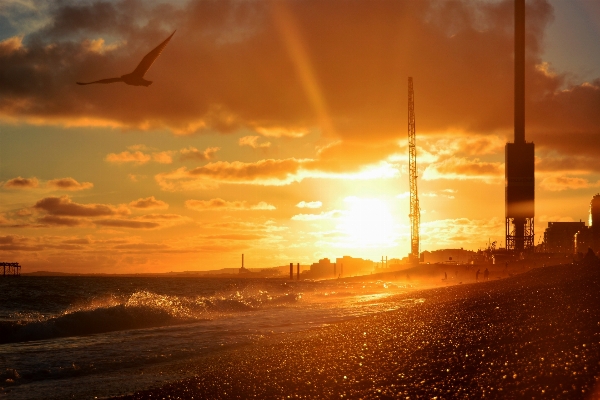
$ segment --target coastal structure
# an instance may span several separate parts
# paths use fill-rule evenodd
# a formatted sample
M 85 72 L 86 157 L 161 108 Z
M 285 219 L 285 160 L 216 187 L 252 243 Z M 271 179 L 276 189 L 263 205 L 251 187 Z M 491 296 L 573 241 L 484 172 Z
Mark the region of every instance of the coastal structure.
M 410 213 L 409 215 L 411 223 L 411 251 L 409 255 L 409 262 L 418 264 L 420 258 L 419 254 L 420 248 L 419 232 L 420 228 L 420 211 L 417 187 L 417 178 L 418 176 L 416 158 L 416 129 L 414 105 L 414 99 L 413 78 L 409 76 L 408 81 L 408 139 L 409 161 L 409 174 L 410 200 Z
M 507 250 L 517 253 L 534 249 L 534 208 L 535 188 L 534 143 L 525 141 L 525 0 L 515 0 L 514 79 L 514 143 L 506 143 L 505 152 L 505 241 Z
M 0 262 L 0 267 L 2 267 L 2 276 L 20 276 L 21 271 L 21 267 L 18 262 Z

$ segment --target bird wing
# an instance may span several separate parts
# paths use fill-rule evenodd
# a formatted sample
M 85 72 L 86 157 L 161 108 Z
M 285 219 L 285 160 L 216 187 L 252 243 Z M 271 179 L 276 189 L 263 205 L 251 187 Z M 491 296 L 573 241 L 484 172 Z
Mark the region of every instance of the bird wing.
M 141 78 L 142 78 L 151 66 L 161 53 L 176 31 L 174 31 L 171 35 L 155 48 L 146 55 L 141 61 L 136 68 L 130 75 L 136 75 Z
M 119 78 L 111 78 L 103 79 L 91 82 L 75 82 L 79 85 L 85 85 L 97 83 L 105 84 L 117 82 L 121 82 L 123 81 L 121 77 L 117 77 Z

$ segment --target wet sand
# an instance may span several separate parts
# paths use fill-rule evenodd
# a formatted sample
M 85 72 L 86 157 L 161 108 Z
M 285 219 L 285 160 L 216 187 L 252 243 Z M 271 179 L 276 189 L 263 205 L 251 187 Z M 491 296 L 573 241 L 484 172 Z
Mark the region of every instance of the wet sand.
M 131 399 L 162 398 L 210 399 L 249 398 L 434 398 L 440 399 L 471 398 L 529 398 L 600 399 L 600 264 L 541 267 L 513 277 L 480 283 L 458 285 L 414 292 L 391 299 L 403 306 L 399 309 L 302 333 L 269 337 L 255 344 L 207 356 L 191 368 L 197 369 L 195 377 L 131 395 Z

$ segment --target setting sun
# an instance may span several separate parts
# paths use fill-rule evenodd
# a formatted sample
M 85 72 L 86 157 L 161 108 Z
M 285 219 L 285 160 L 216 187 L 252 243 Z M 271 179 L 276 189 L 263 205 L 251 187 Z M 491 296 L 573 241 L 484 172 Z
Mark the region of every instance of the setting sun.
M 344 235 L 342 241 L 343 247 L 352 248 L 382 248 L 393 247 L 398 234 L 395 230 L 396 225 L 393 217 L 386 202 L 382 200 L 370 198 L 347 197 L 343 200 L 347 204 L 348 208 L 341 216 L 337 229 Z

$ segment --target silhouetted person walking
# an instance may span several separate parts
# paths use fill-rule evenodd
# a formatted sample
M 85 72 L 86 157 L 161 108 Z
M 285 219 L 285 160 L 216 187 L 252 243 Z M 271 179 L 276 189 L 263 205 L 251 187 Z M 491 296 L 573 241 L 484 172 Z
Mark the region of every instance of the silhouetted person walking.
M 489 270 L 486 268 L 484 272 L 484 281 L 490 280 L 489 279 Z
M 476 272 L 476 282 L 478 282 L 479 274 L 480 274 L 480 270 L 479 268 Z

